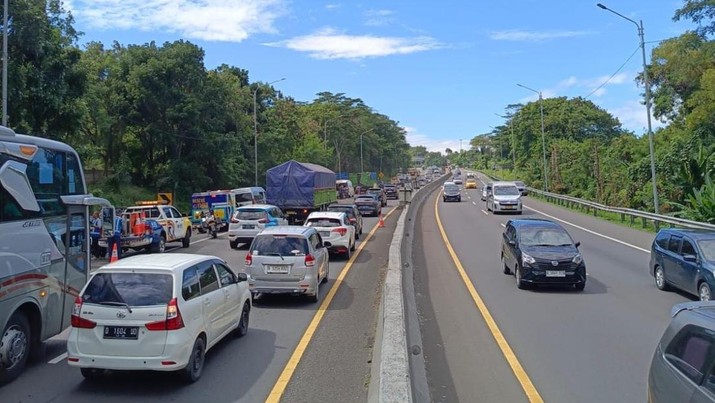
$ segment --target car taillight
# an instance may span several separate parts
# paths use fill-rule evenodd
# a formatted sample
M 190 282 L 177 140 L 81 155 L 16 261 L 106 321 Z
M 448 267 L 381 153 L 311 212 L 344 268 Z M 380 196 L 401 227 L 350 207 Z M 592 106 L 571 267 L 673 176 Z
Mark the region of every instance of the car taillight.
M 81 317 L 81 310 L 83 302 L 80 296 L 77 296 L 74 304 L 71 316 L 71 326 L 76 328 L 91 329 L 96 327 L 96 322 L 86 319 Z
M 165 320 L 158 321 L 145 324 L 146 328 L 151 331 L 176 330 L 183 328 L 184 326 L 182 317 L 178 307 L 178 302 L 177 298 L 172 298 L 167 305 Z
M 315 264 L 315 259 L 311 254 L 307 254 L 305 257 L 305 266 L 310 267 L 314 266 Z
M 352 225 L 353 224 L 357 222 L 356 218 L 352 217 L 354 218 L 350 218 L 349 221 Z
M 266 217 L 260 219 L 259 218 L 258 223 L 263 224 L 265 224 L 269 222 L 269 221 Z
M 245 265 L 247 266 L 251 266 L 252 264 L 252 256 L 249 251 L 245 258 Z
M 336 232 L 340 234 L 340 236 L 344 236 L 347 232 L 347 228 L 341 227 L 339 228 L 335 228 L 330 232 Z

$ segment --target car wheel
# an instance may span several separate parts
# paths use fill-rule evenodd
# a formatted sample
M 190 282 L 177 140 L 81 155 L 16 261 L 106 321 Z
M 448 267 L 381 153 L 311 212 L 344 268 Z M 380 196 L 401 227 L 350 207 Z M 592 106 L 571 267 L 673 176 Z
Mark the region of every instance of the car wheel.
M 104 369 L 94 368 L 80 368 L 80 371 L 85 380 L 90 381 L 96 381 L 101 379 L 105 377 L 108 373 L 108 371 Z
M 329 264 L 328 264 L 324 278 L 321 281 L 321 285 L 322 283 L 326 283 L 328 282 L 329 274 Z
M 698 289 L 698 295 L 701 301 L 708 301 L 712 300 L 711 290 L 709 286 L 706 282 L 703 281 L 699 286 Z
M 665 278 L 665 274 L 664 269 L 660 266 L 656 266 L 654 271 L 655 283 L 658 289 L 664 291 L 668 290 L 670 288 L 669 287 Z
M 507 265 L 504 258 L 503 254 L 502 253 L 501 260 L 503 267 L 503 272 L 504 274 L 509 275 L 511 274 L 511 270 L 510 269 Z
M 575 289 L 578 291 L 583 291 L 585 288 L 585 282 L 581 282 L 583 283 L 579 283 L 575 284 Z
M 239 248 L 238 247 L 238 242 L 229 241 L 230 247 L 230 248 L 235 249 Z
M 354 238 L 352 244 L 352 245 L 350 249 L 351 251 L 355 251 L 356 247 L 356 243 Z
M 183 248 L 187 248 L 190 246 L 190 242 L 191 232 L 188 228 L 187 230 L 185 236 L 182 240 L 182 246 Z
M 514 271 L 515 278 L 517 287 L 519 289 L 526 289 L 526 283 L 522 280 L 521 276 L 521 272 L 517 266 Z
M 350 259 L 352 256 L 352 250 L 353 250 L 351 246 L 349 246 L 344 254 L 345 260 L 350 260 Z
M 319 301 L 320 297 L 319 287 L 320 285 L 320 281 L 316 278 L 315 288 L 315 292 L 314 295 L 309 296 L 309 301 L 315 303 L 316 303 Z
M 182 371 L 182 376 L 185 381 L 192 383 L 197 381 L 200 377 L 202 373 L 205 360 L 205 342 L 203 338 L 199 337 L 196 340 L 192 349 L 190 358 L 188 364 Z
M 31 336 L 31 330 L 26 316 L 23 313 L 17 312 L 11 316 L 0 337 L 0 385 L 10 382 L 19 376 L 25 368 L 29 355 Z
M 151 252 L 154 253 L 163 253 L 165 252 L 166 240 L 165 235 L 162 234 L 159 239 L 159 242 L 156 244 L 152 244 L 151 247 Z
M 243 307 L 235 333 L 236 337 L 242 337 L 246 335 L 248 331 L 249 326 L 250 312 L 250 307 L 248 302 L 246 302 Z

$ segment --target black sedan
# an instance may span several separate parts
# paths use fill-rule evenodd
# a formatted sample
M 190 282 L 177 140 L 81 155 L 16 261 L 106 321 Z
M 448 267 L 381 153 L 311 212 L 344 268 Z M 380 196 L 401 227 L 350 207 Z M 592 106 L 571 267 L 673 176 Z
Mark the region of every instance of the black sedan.
M 387 199 L 397 200 L 399 198 L 398 193 L 397 187 L 393 185 L 385 185 L 384 187 L 384 191 Z
M 517 287 L 523 289 L 530 285 L 542 284 L 574 286 L 578 290 L 584 290 L 587 278 L 585 263 L 578 250 L 579 242 L 574 242 L 566 230 L 560 225 L 552 221 L 540 219 L 521 219 L 509 221 L 506 225 L 502 239 L 501 255 L 504 273 L 509 275 L 513 271 L 515 276 Z
M 378 199 L 378 195 L 374 194 L 364 194 L 355 197 L 354 202 L 361 214 L 370 214 L 376 216 L 380 215 L 382 205 L 381 201 Z

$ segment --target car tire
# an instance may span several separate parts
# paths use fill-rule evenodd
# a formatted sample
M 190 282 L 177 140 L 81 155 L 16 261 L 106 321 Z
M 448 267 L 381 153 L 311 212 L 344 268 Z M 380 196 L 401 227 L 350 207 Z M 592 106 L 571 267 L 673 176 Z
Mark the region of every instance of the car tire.
M 328 264 L 324 278 L 321 280 L 321 284 L 327 283 L 329 278 L 329 264 Z
M 583 291 L 585 288 L 585 282 L 581 282 L 583 283 L 579 283 L 575 284 L 575 289 L 578 291 Z
M 80 368 L 81 375 L 83 376 L 86 381 L 97 381 L 102 379 L 108 374 L 108 370 L 97 368 Z
M 20 344 L 24 343 L 24 349 L 21 345 L 19 356 L 11 357 L 12 365 L 6 368 L 5 364 L 0 363 L 0 385 L 8 383 L 18 377 L 24 370 L 28 360 L 29 356 L 32 337 L 30 325 L 25 314 L 16 311 L 10 318 L 7 324 L 0 335 L 0 342 L 4 345 L 8 345 L 16 343 Z
M 240 338 L 245 336 L 248 331 L 250 319 L 250 304 L 247 302 L 245 302 L 242 309 L 237 328 L 236 327 L 235 333 L 236 337 Z
M 665 273 L 664 269 L 660 266 L 656 265 L 654 272 L 655 283 L 657 288 L 662 291 L 666 291 L 670 288 L 665 277 Z
M 349 261 L 352 256 L 352 247 L 348 246 L 350 247 L 346 248 L 346 253 L 345 251 L 344 255 L 346 262 L 348 259 Z
M 317 303 L 320 299 L 320 293 L 319 289 L 320 285 L 320 280 L 319 282 L 316 278 L 315 291 L 314 295 L 312 295 L 308 297 L 309 301 L 313 303 Z
M 182 247 L 185 248 L 189 248 L 190 246 L 191 231 L 188 228 L 185 235 L 185 236 L 182 240 Z
M 198 337 L 195 342 L 191 351 L 191 355 L 188 363 L 185 368 L 181 370 L 181 374 L 184 381 L 191 383 L 196 382 L 200 377 L 202 373 L 205 360 L 205 342 L 202 337 Z
M 701 301 L 708 301 L 712 300 L 711 288 L 710 287 L 707 282 L 703 281 L 699 284 L 698 289 L 698 296 Z
M 237 249 L 238 247 L 238 242 L 229 241 L 230 247 L 232 249 Z
M 522 290 L 527 288 L 526 282 L 523 281 L 521 277 L 521 273 L 518 267 L 516 267 L 514 271 L 514 273 L 516 284 L 518 289 L 522 289 Z
M 501 260 L 503 267 L 503 273 L 507 275 L 509 275 L 511 274 L 511 270 L 510 269 L 505 262 L 503 254 L 502 253 Z
M 161 234 L 159 241 L 157 244 L 152 244 L 151 247 L 151 252 L 154 253 L 163 253 L 165 252 L 166 244 L 166 240 L 165 235 Z
M 355 251 L 356 248 L 356 244 L 355 239 L 357 238 L 354 238 L 352 244 L 351 248 L 350 249 L 351 251 Z

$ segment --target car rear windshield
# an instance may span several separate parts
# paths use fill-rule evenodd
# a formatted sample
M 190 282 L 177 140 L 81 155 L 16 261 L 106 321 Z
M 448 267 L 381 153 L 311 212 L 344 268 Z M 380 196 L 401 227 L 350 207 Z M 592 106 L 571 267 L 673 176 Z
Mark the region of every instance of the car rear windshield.
M 252 255 L 282 256 L 299 255 L 304 255 L 309 252 L 307 240 L 304 237 L 298 236 L 276 235 L 270 234 L 264 234 L 256 237 L 251 246 Z
M 566 246 L 574 244 L 567 232 L 561 229 L 555 228 L 540 228 L 536 227 L 534 228 L 522 228 L 520 236 L 521 244 L 525 246 Z
M 494 195 L 520 195 L 520 193 L 517 187 L 515 186 L 494 186 L 493 191 Z
M 353 207 L 351 206 L 329 206 L 327 211 L 338 212 L 343 212 L 349 215 L 353 214 Z
M 703 253 L 703 259 L 710 262 L 715 262 L 715 239 L 707 239 L 698 241 L 698 244 Z
M 267 214 L 265 210 L 259 209 L 242 209 L 235 212 L 235 218 L 242 220 L 259 220 L 263 218 L 266 218 Z
M 450 192 L 459 191 L 459 187 L 455 185 L 445 185 L 444 189 L 445 191 Z
M 371 195 L 362 195 L 355 198 L 356 201 L 374 201 L 375 199 L 375 197 Z
M 309 218 L 306 222 L 306 226 L 315 227 L 337 227 L 341 225 L 340 219 L 334 218 L 326 218 L 320 217 L 322 218 Z
M 125 303 L 130 306 L 143 306 L 166 305 L 171 299 L 173 295 L 173 278 L 170 274 L 148 273 L 99 273 L 93 277 L 84 292 L 82 298 L 84 302 L 98 304 Z

